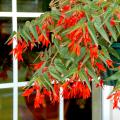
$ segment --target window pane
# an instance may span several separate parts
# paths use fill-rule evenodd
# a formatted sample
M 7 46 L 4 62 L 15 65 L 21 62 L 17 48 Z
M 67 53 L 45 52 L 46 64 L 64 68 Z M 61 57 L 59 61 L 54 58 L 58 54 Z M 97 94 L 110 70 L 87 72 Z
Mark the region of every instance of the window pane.
M 13 107 L 12 109 L 13 103 L 13 98 L 12 100 L 13 96 L 13 90 L 11 89 L 0 89 L 0 120 L 13 120 L 13 115 L 12 117 L 13 113 Z
M 49 9 L 49 4 L 51 0 L 17 0 L 17 6 L 18 6 L 17 10 L 20 12 L 42 12 L 50 10 Z
M 64 112 L 66 120 L 80 120 L 78 119 L 83 120 L 92 120 L 92 107 L 91 98 L 90 98 L 86 100 L 81 99 L 77 99 L 65 100 L 64 105 Z
M 58 119 L 59 113 L 59 104 L 54 104 L 54 105 L 49 103 L 49 101 L 46 106 L 47 107 L 42 107 L 35 109 L 34 106 L 34 101 L 33 101 L 35 97 L 35 94 L 33 94 L 29 96 L 29 101 L 28 99 L 23 97 L 22 95 L 21 97 L 22 89 L 21 87 L 19 90 L 19 106 L 18 104 L 19 108 L 19 120 L 60 120 Z
M 8 12 L 12 11 L 12 1 L 10 0 L 0 0 L 0 13 L 1 11 Z
M 12 49 L 12 45 L 10 46 L 9 46 L 6 44 L 5 43 L 9 37 L 11 33 L 12 25 L 11 26 L 12 21 L 11 23 L 11 18 L 0 18 L 0 83 L 9 82 L 13 81 L 12 80 L 12 55 L 9 54 Z

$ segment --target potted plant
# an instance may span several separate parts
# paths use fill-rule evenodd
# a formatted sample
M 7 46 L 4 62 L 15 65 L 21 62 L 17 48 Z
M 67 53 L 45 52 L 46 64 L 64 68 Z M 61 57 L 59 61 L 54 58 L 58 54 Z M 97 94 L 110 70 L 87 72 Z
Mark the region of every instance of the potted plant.
M 117 80 L 117 83 L 113 90 L 111 95 L 107 98 L 114 99 L 114 108 L 118 108 L 119 95 L 120 91 L 119 84 L 119 75 L 120 71 L 119 66 L 115 67 L 110 55 L 110 54 L 119 59 L 119 56 L 115 50 L 111 45 L 116 42 L 120 34 L 120 4 L 119 0 L 114 1 L 114 0 L 109 1 L 99 0 L 92 1 L 88 0 L 85 1 L 81 0 L 52 0 L 50 4 L 51 10 L 52 11 L 46 12 L 39 17 L 34 20 L 26 22 L 22 29 L 17 32 L 13 32 L 8 41 L 8 44 L 11 45 L 14 40 L 18 43 L 15 48 L 11 51 L 14 55 L 18 61 L 24 61 L 23 56 L 26 51 L 32 51 L 35 47 L 39 48 L 45 47 L 45 51 L 37 50 L 37 55 L 33 57 L 34 64 L 33 65 L 33 69 L 34 73 L 24 91 L 23 96 L 30 96 L 36 90 L 36 95 L 34 100 L 34 104 L 35 108 L 36 108 L 42 105 L 44 106 L 46 97 L 53 103 L 59 101 L 59 91 L 61 86 L 63 90 L 63 96 L 65 99 L 76 98 L 81 98 L 86 99 L 90 96 L 91 88 L 91 82 L 93 82 L 98 86 L 104 86 L 104 80 L 100 77 L 101 73 L 106 72 L 106 67 L 115 70 L 115 74 L 105 79 L 106 80 Z M 13 39 L 14 35 L 17 39 L 14 39 Z

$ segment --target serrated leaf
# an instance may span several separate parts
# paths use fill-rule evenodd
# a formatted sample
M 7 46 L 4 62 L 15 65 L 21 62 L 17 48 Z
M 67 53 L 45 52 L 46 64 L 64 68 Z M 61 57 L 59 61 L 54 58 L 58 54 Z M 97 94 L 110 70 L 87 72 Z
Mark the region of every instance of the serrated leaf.
M 99 83 L 98 77 L 93 68 L 90 62 L 87 62 L 86 65 L 88 72 L 89 75 L 93 78 L 96 83 Z
M 120 26 L 117 22 L 116 24 L 116 28 L 120 36 Z
M 88 55 L 87 53 L 86 55 L 82 62 L 82 66 L 87 62 L 90 57 L 89 53 Z
M 53 19 L 58 20 L 59 20 L 59 16 L 61 15 L 59 11 L 56 9 L 57 10 L 52 10 L 51 13 L 50 13 L 53 18 Z
M 55 59 L 54 62 L 56 70 L 58 70 L 60 73 L 65 74 L 67 71 L 66 67 L 64 65 L 60 59 Z
M 108 81 L 109 79 L 109 81 L 113 80 L 111 81 L 120 79 L 120 71 L 117 72 L 110 76 L 105 79 L 104 81 Z
M 27 21 L 25 24 L 29 29 L 31 33 L 32 33 L 36 40 L 38 40 L 38 36 L 35 26 L 31 26 L 33 25 L 29 22 L 31 21 Z
M 79 72 L 79 76 L 82 80 L 86 82 L 87 85 L 91 92 L 91 88 L 90 83 L 86 74 L 82 68 Z
M 28 39 L 25 35 L 23 31 L 24 30 L 18 30 L 20 31 L 20 35 L 26 42 L 27 43 L 28 43 Z
M 60 75 L 56 70 L 54 67 L 49 67 L 49 71 L 52 76 L 57 80 L 60 82 L 63 82 L 60 80 L 62 80 Z
M 25 29 L 22 29 L 22 32 L 27 39 L 31 41 L 32 41 L 32 40 L 29 33 L 26 32 Z
M 72 75 L 77 71 L 77 68 L 72 68 L 72 70 L 71 68 L 65 76 L 64 76 L 63 80 L 65 80 L 65 79 L 70 77 Z
M 110 32 L 112 33 L 112 36 L 115 41 L 117 41 L 117 36 L 115 31 L 113 27 L 113 26 L 110 25 L 110 22 L 106 21 L 105 24 Z
M 110 59 L 110 57 L 108 51 L 105 46 L 101 46 L 102 50 L 102 52 L 103 52 L 105 57 L 108 59 Z
M 48 73 L 44 73 L 43 76 L 44 79 L 47 85 L 53 90 L 53 87 L 51 83 L 47 74 Z
M 14 31 L 13 31 L 8 39 L 5 43 L 6 45 L 9 41 L 10 40 L 14 37 L 15 34 L 16 36 L 16 32 Z
M 81 50 L 81 55 L 80 56 L 75 58 L 75 62 L 77 63 L 85 56 L 86 52 L 86 48 L 84 47 L 82 47 Z
M 114 56 L 118 59 L 120 59 L 120 57 L 116 50 L 114 48 L 110 47 L 108 47 L 108 50 L 110 54 Z
M 101 25 L 102 23 L 101 24 L 101 19 L 98 17 L 96 17 L 94 23 L 94 25 L 96 29 L 105 40 L 109 43 L 111 43 L 109 40 L 108 36 L 104 29 Z

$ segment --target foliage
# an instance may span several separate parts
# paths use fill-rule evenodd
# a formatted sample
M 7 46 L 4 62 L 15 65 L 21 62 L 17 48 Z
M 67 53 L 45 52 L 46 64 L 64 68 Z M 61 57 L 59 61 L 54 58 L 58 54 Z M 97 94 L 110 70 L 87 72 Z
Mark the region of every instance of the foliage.
M 63 95 L 65 99 L 77 97 L 86 99 L 90 96 L 91 86 L 91 82 L 93 82 L 98 86 L 103 86 L 104 82 L 100 77 L 101 73 L 106 71 L 105 65 L 111 69 L 115 69 L 116 73 L 112 76 L 105 80 L 110 80 L 113 78 L 119 80 L 118 73 L 119 75 L 119 67 L 117 68 L 114 67 L 113 62 L 110 57 L 110 53 L 111 54 L 119 59 L 119 56 L 115 50 L 111 46 L 112 42 L 116 42 L 120 34 L 120 4 L 119 0 L 114 1 L 94 0 L 93 1 L 87 0 L 52 0 L 50 4 L 51 10 L 52 11 L 46 12 L 39 17 L 34 20 L 26 22 L 22 29 L 17 32 L 13 32 L 8 41 L 8 45 L 12 44 L 14 40 L 18 43 L 15 48 L 11 51 L 19 61 L 24 61 L 22 55 L 27 51 L 31 51 L 37 46 L 46 47 L 44 51 L 37 51 L 37 56 L 33 58 L 34 64 L 33 66 L 34 74 L 24 92 L 22 96 L 28 96 L 34 92 L 32 91 L 36 91 L 35 107 L 39 107 L 40 104 L 45 105 L 45 97 L 49 97 L 52 102 L 59 101 L 59 90 L 61 86 L 63 89 Z M 119 84 L 114 88 L 115 91 L 119 91 Z M 12 39 L 14 35 L 17 39 Z

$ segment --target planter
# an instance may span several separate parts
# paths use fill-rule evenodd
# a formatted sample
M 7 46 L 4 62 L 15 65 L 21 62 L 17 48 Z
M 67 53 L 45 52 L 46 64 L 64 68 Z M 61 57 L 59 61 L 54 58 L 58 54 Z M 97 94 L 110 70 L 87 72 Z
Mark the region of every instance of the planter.
M 111 59 L 112 59 L 114 64 L 113 63 L 114 67 L 116 67 L 120 66 L 120 59 L 118 59 L 112 55 L 110 55 Z M 115 73 L 115 71 L 113 70 L 111 70 L 107 68 L 107 70 L 103 75 L 103 79 L 107 78 L 108 77 Z M 113 47 L 117 52 L 120 57 L 120 43 L 113 43 L 112 45 L 112 49 Z M 117 82 L 117 80 L 113 80 L 111 81 L 104 81 L 105 86 L 106 85 L 115 86 Z

